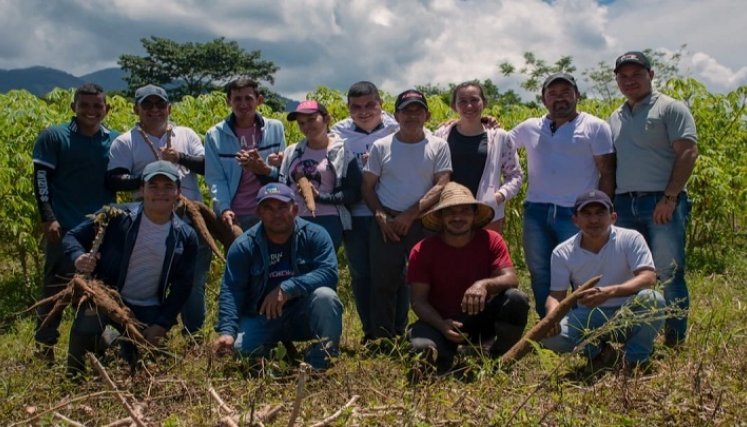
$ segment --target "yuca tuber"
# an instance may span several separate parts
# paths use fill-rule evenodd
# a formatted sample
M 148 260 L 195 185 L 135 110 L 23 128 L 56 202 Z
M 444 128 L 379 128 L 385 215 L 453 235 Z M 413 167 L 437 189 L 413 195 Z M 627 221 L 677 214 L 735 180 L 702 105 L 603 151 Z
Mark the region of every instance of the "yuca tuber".
M 190 220 L 193 227 L 216 255 L 225 263 L 225 258 L 219 249 L 212 235 L 209 230 L 202 213 L 203 211 L 197 206 L 199 202 L 192 201 L 181 195 L 179 198 L 177 208 L 180 206 L 184 206 L 184 213 Z
M 309 211 L 311 212 L 312 216 L 315 216 L 316 205 L 315 204 L 314 191 L 313 184 L 304 176 L 298 178 L 297 183 L 300 192 Z
M 580 286 L 573 292 L 565 298 L 549 313 L 533 327 L 510 349 L 501 357 L 501 363 L 507 365 L 516 362 L 529 352 L 532 341 L 536 342 L 544 338 L 554 325 L 560 322 L 563 318 L 573 307 L 580 297 L 580 293 L 595 286 L 601 278 L 601 276 L 595 276 Z

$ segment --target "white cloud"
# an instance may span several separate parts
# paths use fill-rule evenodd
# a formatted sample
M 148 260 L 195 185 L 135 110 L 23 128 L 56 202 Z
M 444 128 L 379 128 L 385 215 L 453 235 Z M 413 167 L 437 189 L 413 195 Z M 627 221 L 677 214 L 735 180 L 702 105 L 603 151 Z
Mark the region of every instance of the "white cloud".
M 579 73 L 603 60 L 608 63 L 625 50 L 649 48 L 675 51 L 684 43 L 696 54 L 686 55 L 681 63 L 713 90 L 728 90 L 745 83 L 747 53 L 742 45 L 747 38 L 740 0 L 619 0 L 603 5 L 594 0 L 557 0 L 549 2 L 538 0 L 425 0 L 411 1 L 389 0 L 221 0 L 206 2 L 191 0 L 69 0 L 61 4 L 40 0 L 0 0 L 0 68 L 46 65 L 81 74 L 115 64 L 120 53 L 143 53 L 138 39 L 154 35 L 185 41 L 203 42 L 222 35 L 249 50 L 261 49 L 263 56 L 280 66 L 274 90 L 297 97 L 321 84 L 343 90 L 356 80 L 369 79 L 393 94 L 415 84 L 456 82 L 472 78 L 491 79 L 502 89 L 517 89 L 518 77 L 502 77 L 497 65 L 504 60 L 520 65 L 527 50 L 550 62 L 567 54 L 573 57 Z

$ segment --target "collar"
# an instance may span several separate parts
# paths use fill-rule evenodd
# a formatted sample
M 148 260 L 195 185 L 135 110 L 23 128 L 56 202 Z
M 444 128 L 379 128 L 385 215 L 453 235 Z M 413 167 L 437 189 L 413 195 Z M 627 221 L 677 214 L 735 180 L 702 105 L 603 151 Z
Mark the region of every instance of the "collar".
M 77 121 L 77 117 L 73 116 L 70 121 L 68 125 L 68 129 L 72 132 L 77 133 L 79 133 L 79 126 Z M 98 134 L 102 135 L 106 135 L 110 134 L 111 131 L 107 128 L 102 125 L 100 125 Z
M 225 120 L 231 130 L 235 133 L 235 128 L 236 118 L 234 113 L 232 112 Z M 264 129 L 265 121 L 261 114 L 255 111 L 255 123 L 259 125 L 260 130 Z
M 652 92 L 637 103 L 632 107 L 627 100 L 624 105 L 632 112 L 638 109 L 646 107 L 651 105 L 656 102 L 656 101 L 661 94 L 653 89 Z
M 384 128 L 385 127 L 383 121 L 382 121 L 373 129 L 370 132 L 365 130 L 354 124 L 354 132 L 361 133 L 367 135 L 373 134 L 375 132 Z

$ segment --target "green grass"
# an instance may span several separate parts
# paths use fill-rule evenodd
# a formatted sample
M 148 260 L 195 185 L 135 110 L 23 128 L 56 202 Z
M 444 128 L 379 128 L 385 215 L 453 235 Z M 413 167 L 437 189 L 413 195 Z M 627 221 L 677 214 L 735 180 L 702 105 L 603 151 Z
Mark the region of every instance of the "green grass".
M 347 308 L 344 319 L 343 353 L 333 368 L 324 375 L 313 375 L 308 379 L 298 424 L 311 425 L 340 409 L 355 394 L 361 398 L 331 425 L 408 425 L 412 426 L 469 425 L 629 426 L 744 425 L 743 406 L 747 399 L 747 289 L 744 282 L 747 265 L 743 262 L 720 275 L 688 274 L 692 298 L 689 341 L 677 352 L 657 343 L 651 372 L 628 378 L 615 371 L 590 379 L 576 379 L 572 374 L 585 364 L 579 356 L 561 357 L 546 351 L 529 355 L 510 370 L 501 370 L 493 360 L 476 360 L 469 364 L 475 377 L 470 382 L 449 376 L 412 386 L 406 375 L 411 362 L 404 346 L 395 347 L 389 355 L 369 355 L 359 350 L 360 330 L 347 284 L 340 289 Z M 147 367 L 130 378 L 128 369 L 112 356 L 106 365 L 108 373 L 131 402 L 139 402 L 149 423 L 170 426 L 215 426 L 224 415 L 207 391 L 213 386 L 226 403 L 240 412 L 258 411 L 268 404 L 284 404 L 277 418 L 265 425 L 287 425 L 296 394 L 297 368 L 283 361 L 270 361 L 262 374 L 250 374 L 245 363 L 234 358 L 212 358 L 207 345 L 195 345 L 176 333 L 169 340 L 170 355 L 148 359 Z M 68 309 L 55 365 L 49 368 L 33 358 L 33 320 L 27 315 L 7 319 L 0 335 L 0 425 L 22 424 L 38 413 L 37 425 L 66 425 L 52 416 L 55 411 L 86 425 L 103 425 L 128 415 L 107 385 L 94 375 L 78 385 L 66 381 L 64 373 L 64 352 L 72 313 Z M 530 294 L 526 277 L 522 277 L 522 288 Z M 208 315 L 214 319 L 215 305 L 211 302 Z M 215 297 L 217 281 L 213 279 L 211 295 Z M 349 280 L 343 269 L 343 284 Z

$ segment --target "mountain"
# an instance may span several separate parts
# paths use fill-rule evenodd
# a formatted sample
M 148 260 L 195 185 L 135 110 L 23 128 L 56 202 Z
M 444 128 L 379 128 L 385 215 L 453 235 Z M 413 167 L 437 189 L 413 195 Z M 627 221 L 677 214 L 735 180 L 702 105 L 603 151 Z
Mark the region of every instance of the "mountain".
M 78 77 L 63 71 L 51 68 L 38 66 L 21 69 L 0 70 L 0 94 L 15 89 L 24 89 L 37 96 L 43 96 L 55 88 L 75 88 L 86 82 L 91 82 L 100 84 L 108 91 L 126 90 L 127 85 L 122 79 L 126 74 L 121 69 L 115 68 L 105 69 Z

